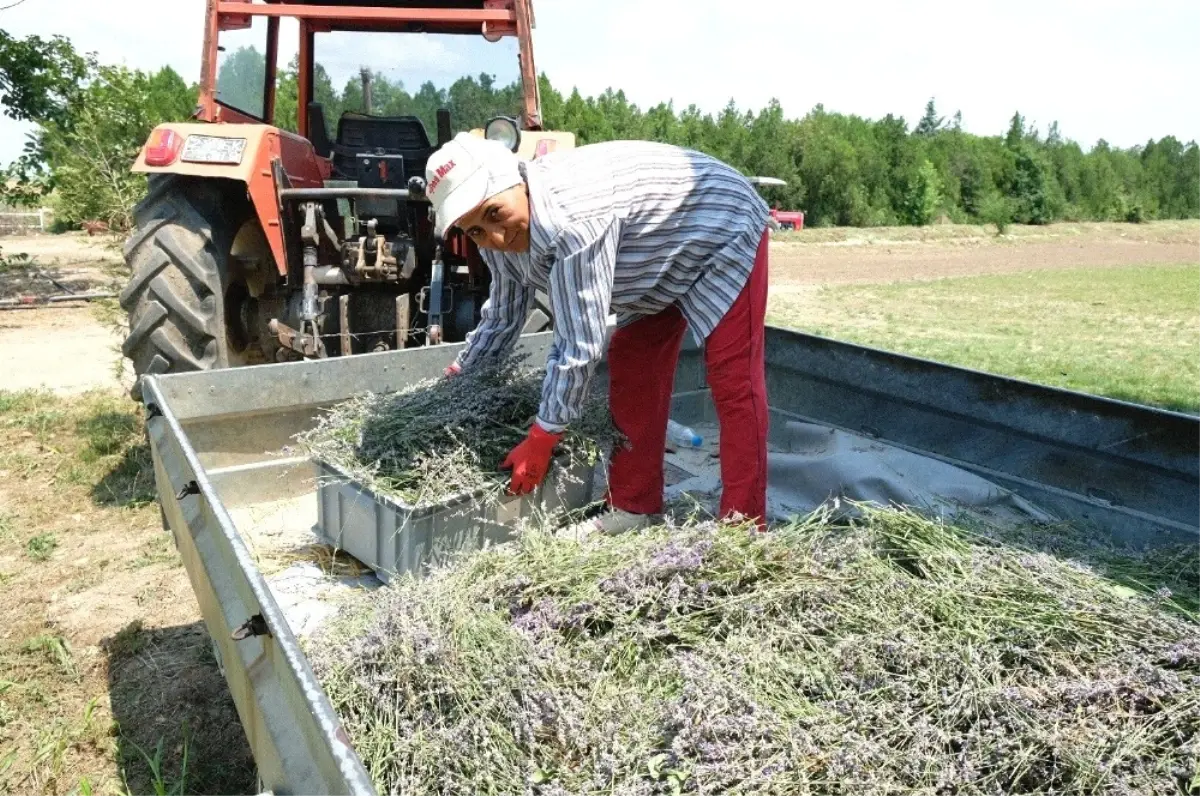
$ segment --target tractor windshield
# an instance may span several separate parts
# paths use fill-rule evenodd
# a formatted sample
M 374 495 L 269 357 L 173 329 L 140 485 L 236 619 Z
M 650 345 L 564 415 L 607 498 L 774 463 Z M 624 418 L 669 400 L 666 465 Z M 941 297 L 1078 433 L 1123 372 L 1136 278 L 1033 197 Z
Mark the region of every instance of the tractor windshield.
M 261 17 L 255 17 L 251 25 L 241 29 L 221 31 L 218 41 L 218 67 L 216 97 L 218 101 L 247 115 L 265 121 L 266 93 L 266 79 L 267 21 Z
M 495 115 L 519 116 L 521 106 L 517 39 L 508 36 L 493 44 L 480 36 L 407 33 L 366 33 L 332 32 L 315 36 L 314 100 L 323 104 L 331 138 L 336 138 L 339 117 L 346 112 L 383 116 L 416 116 L 422 120 L 431 140 L 436 137 L 436 113 L 439 108 L 449 108 L 453 132 L 480 128 Z M 288 81 L 295 71 L 293 61 L 280 77 Z

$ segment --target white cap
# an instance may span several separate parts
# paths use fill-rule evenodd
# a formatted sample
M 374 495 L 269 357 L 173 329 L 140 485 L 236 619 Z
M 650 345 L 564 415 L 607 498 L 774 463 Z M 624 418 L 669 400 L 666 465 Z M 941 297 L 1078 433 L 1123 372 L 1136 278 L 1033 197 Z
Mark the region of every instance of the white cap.
M 426 171 L 426 194 L 432 203 L 435 214 L 435 235 L 441 239 L 449 227 L 488 198 L 522 182 L 516 155 L 499 142 L 463 132 L 436 151 L 428 160 Z

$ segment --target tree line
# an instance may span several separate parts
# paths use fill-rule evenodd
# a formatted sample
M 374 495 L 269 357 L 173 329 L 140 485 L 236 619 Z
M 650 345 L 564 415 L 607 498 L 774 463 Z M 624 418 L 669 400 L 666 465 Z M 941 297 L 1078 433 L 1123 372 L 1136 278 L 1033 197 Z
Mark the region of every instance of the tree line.
M 1101 140 L 1087 151 L 1052 124 L 1044 133 L 1015 112 L 1007 130 L 988 136 L 965 132 L 960 113 L 945 119 L 931 98 L 915 124 L 892 113 L 878 120 L 828 111 L 820 104 L 800 118 L 787 118 L 776 100 L 757 112 L 740 108 L 732 101 L 716 114 L 663 102 L 644 110 L 613 89 L 594 96 L 561 92 L 542 74 L 540 82 L 544 126 L 576 133 L 579 145 L 616 139 L 656 140 L 701 150 L 724 160 L 747 174 L 783 179 L 787 186 L 761 188 L 771 205 L 805 211 L 807 226 L 923 225 L 945 220 L 957 223 L 1043 224 L 1055 221 L 1131 221 L 1200 217 L 1200 146 L 1169 136 L 1124 149 Z M 98 217 L 120 227 L 129 224 L 129 210 L 146 181 L 128 168 L 153 126 L 165 120 L 186 120 L 195 107 L 196 89 L 168 67 L 151 73 L 98 63 L 94 57 L 78 55 L 64 38 L 17 40 L 0 31 L 0 111 L 38 124 L 21 158 L 9 168 L 5 199 L 11 203 L 41 201 L 46 193 L 67 224 Z M 520 111 L 520 85 L 499 85 L 491 75 L 467 76 L 441 88 L 428 81 L 411 91 L 402 83 L 375 72 L 368 76 L 373 114 L 419 116 L 433 136 L 437 108 L 449 108 L 456 129 L 479 127 L 492 115 Z M 235 106 L 259 108 L 263 69 L 263 57 L 249 47 L 229 54 L 218 77 L 218 95 Z M 339 89 L 319 64 L 314 75 L 314 97 L 324 105 L 332 137 L 342 111 L 364 111 L 363 81 L 357 74 Z M 295 131 L 299 111 L 296 61 L 277 74 L 276 124 Z

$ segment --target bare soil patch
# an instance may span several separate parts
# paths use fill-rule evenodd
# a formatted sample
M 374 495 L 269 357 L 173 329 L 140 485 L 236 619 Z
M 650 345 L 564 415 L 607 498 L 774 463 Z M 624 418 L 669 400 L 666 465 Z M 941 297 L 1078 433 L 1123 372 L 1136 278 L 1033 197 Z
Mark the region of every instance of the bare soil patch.
M 61 395 L 97 388 L 121 390 L 132 384 L 132 370 L 119 351 L 122 338 L 119 310 L 115 300 L 79 301 L 0 309 L 0 368 L 4 374 L 4 390 L 49 389 Z M 0 262 L 0 299 L 26 298 L 41 299 L 74 293 L 95 292 L 119 293 L 124 280 L 119 241 L 109 236 L 88 237 L 84 232 L 56 235 L 10 236 L 0 238 L 4 260 Z
M 1027 271 L 1119 267 L 1132 265 L 1187 262 L 1200 263 L 1200 222 L 1164 222 L 1160 225 L 1050 225 L 1044 228 L 1021 228 L 1018 234 L 998 236 L 975 227 L 923 228 L 928 238 L 909 238 L 905 228 L 894 230 L 839 230 L 835 237 L 832 230 L 814 230 L 780 236 L 771 245 L 772 290 L 793 285 L 881 283 Z
M 49 389 L 58 394 L 71 394 L 95 388 L 126 390 L 133 384 L 133 374 L 129 362 L 119 352 L 122 338 L 116 327 L 102 321 L 97 306 L 71 305 L 7 311 L 0 311 L 0 372 L 4 373 L 3 388 L 8 390 Z

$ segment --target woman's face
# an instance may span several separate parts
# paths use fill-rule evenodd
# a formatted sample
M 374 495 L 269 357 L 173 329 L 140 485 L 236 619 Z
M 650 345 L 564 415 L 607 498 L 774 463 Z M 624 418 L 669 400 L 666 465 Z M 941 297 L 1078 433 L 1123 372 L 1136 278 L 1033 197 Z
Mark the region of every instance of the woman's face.
M 523 182 L 489 198 L 459 219 L 456 225 L 479 247 L 511 253 L 528 252 L 530 213 L 527 187 Z

